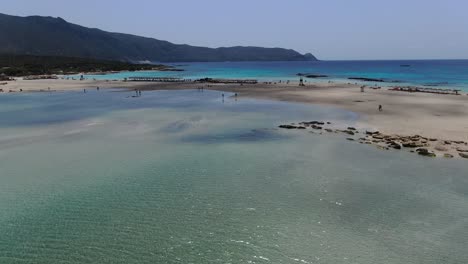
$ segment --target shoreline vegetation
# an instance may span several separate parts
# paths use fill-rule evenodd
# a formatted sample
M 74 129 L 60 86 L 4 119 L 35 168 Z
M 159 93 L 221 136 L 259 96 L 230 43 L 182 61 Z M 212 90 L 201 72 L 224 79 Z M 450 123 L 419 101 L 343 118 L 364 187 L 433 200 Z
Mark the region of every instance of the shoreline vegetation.
M 0 86 L 0 90 L 16 92 L 35 92 L 62 91 L 104 88 L 115 88 L 146 91 L 155 90 L 171 90 L 204 89 L 237 94 L 236 98 L 250 98 L 274 100 L 299 103 L 307 103 L 331 106 L 357 113 L 359 117 L 352 128 L 341 124 L 335 124 L 331 127 L 304 122 L 295 124 L 277 124 L 285 126 L 290 125 L 289 129 L 305 129 L 314 134 L 343 134 L 349 141 L 354 141 L 367 145 L 373 145 L 383 150 L 396 149 L 404 149 L 427 157 L 468 158 L 468 96 L 464 94 L 443 94 L 409 91 L 398 89 L 394 87 L 367 87 L 358 84 L 329 82 L 308 83 L 302 86 L 296 81 L 250 83 L 216 82 L 204 82 L 199 80 L 179 82 L 144 82 L 97 80 L 68 80 L 63 78 L 39 80 L 25 80 L 19 78 Z M 381 112 L 378 106 L 382 106 Z
M 159 64 L 138 64 L 120 61 L 102 60 L 83 58 L 68 57 L 48 56 L 16 55 L 0 55 L 0 81 L 3 79 L 7 80 L 13 77 L 41 76 L 45 79 L 45 76 L 82 74 L 105 74 L 126 71 L 184 71 L 176 67 Z

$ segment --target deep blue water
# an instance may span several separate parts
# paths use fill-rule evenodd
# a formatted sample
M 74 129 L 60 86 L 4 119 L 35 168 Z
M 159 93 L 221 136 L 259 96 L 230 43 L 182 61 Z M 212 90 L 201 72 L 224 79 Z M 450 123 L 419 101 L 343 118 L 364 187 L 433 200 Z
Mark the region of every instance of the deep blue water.
M 350 77 L 361 77 L 383 79 L 390 82 L 386 83 L 379 83 L 379 85 L 418 85 L 442 88 L 457 88 L 468 92 L 468 60 L 397 60 L 393 61 L 328 61 L 306 62 L 229 62 L 207 63 L 183 63 L 171 64 L 185 70 L 184 72 L 130 72 L 96 76 L 90 75 L 89 78 L 108 79 L 121 79 L 134 76 L 162 76 L 187 78 L 202 78 L 206 77 L 217 78 L 251 78 L 263 81 L 270 80 L 274 81 L 281 80 L 288 80 L 295 81 L 300 80 L 296 73 L 320 74 L 329 76 L 327 78 L 309 79 L 307 81 L 325 81 L 336 80 L 350 82 L 357 82 L 346 79 Z M 409 67 L 402 67 L 402 65 L 409 65 Z

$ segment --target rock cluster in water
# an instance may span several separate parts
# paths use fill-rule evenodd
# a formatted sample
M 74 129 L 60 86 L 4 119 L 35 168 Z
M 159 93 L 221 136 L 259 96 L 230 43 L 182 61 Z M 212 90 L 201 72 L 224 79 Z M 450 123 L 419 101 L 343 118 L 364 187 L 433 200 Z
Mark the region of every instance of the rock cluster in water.
M 295 75 L 308 78 L 324 78 L 328 77 L 327 75 L 319 74 L 311 74 L 303 73 L 299 73 Z
M 354 127 L 348 127 L 345 129 L 334 129 L 325 126 L 332 124 L 331 122 L 317 121 L 310 121 L 296 124 L 290 124 L 280 125 L 279 128 L 288 129 L 298 129 L 302 130 L 311 129 L 312 131 L 318 131 L 321 135 L 323 130 L 328 133 L 335 133 L 346 134 L 349 141 L 356 141 L 362 144 L 374 145 L 380 149 L 387 150 L 391 149 L 400 150 L 405 149 L 426 157 L 434 157 L 441 156 L 447 158 L 453 158 L 456 152 L 460 157 L 468 159 L 468 143 L 463 141 L 444 140 L 416 135 L 409 136 L 392 134 L 385 134 L 378 131 L 367 131 L 361 132 Z

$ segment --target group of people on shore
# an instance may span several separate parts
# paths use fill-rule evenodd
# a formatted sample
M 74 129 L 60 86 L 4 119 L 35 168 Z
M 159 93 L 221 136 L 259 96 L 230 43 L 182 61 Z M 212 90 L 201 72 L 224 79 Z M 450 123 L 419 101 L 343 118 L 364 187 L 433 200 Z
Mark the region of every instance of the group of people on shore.
M 10 89 L 9 91 L 8 89 L 8 93 L 13 93 L 17 91 L 15 91 Z M 0 89 L 0 93 L 6 92 L 4 90 L 4 89 Z M 23 89 L 19 89 L 19 92 L 23 92 Z

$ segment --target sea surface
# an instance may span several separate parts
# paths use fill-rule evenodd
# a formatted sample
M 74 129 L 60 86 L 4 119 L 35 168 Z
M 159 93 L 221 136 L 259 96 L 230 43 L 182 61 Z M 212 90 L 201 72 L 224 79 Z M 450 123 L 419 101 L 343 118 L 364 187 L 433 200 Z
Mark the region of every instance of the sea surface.
M 362 82 L 369 85 L 390 86 L 401 85 L 415 85 L 433 88 L 459 89 L 468 92 L 468 60 L 432 60 L 400 61 L 323 61 L 301 62 L 231 62 L 209 63 L 180 63 L 172 65 L 185 70 L 184 72 L 156 72 L 152 71 L 142 72 L 128 72 L 105 75 L 90 75 L 86 78 L 107 79 L 122 79 L 130 77 L 176 77 L 188 79 L 213 78 L 256 79 L 262 81 L 277 81 L 282 80 L 299 81 L 298 73 L 327 75 L 327 78 L 305 78 L 309 82 L 323 82 L 334 81 L 355 83 L 359 81 L 347 79 L 351 77 L 382 79 L 386 82 Z
M 326 107 L 257 100 L 236 100 L 228 94 L 223 102 L 220 91 L 144 91 L 142 97 L 132 98 L 133 92 L 102 91 L 11 94 L 0 95 L 0 263 L 126 263 L 300 263 L 459 264 L 468 262 L 468 163 L 464 160 L 431 159 L 400 151 L 385 151 L 345 140 L 342 136 L 312 134 L 306 131 L 287 131 L 275 129 L 279 124 L 308 120 L 323 120 L 352 125 L 358 117 L 353 113 Z

